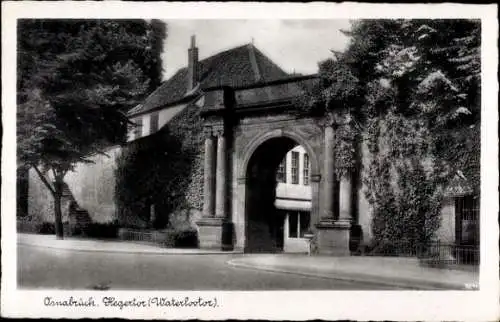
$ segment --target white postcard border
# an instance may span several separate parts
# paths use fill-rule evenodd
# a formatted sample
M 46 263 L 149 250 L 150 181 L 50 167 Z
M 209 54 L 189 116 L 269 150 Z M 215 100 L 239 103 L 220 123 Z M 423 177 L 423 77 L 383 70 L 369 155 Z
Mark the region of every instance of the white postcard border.
M 498 318 L 499 272 L 498 241 L 498 141 L 497 132 L 498 110 L 498 82 L 497 78 L 498 62 L 498 25 L 496 5 L 430 4 L 372 4 L 350 3 L 341 4 L 317 3 L 302 4 L 280 3 L 152 3 L 108 1 L 102 2 L 23 2 L 2 2 L 2 124 L 3 128 L 2 165 L 2 300 L 1 307 L 3 316 L 18 317 L 43 317 L 92 318 L 101 317 L 183 319 L 221 319 L 225 318 L 299 320 L 309 319 L 404 320 L 488 320 Z M 167 291 L 163 292 L 121 291 L 94 292 L 90 291 L 22 291 L 16 289 L 16 231 L 15 218 L 16 182 L 15 178 L 16 20 L 20 18 L 151 18 L 174 19 L 283 19 L 388 18 L 392 17 L 425 18 L 480 18 L 482 22 L 482 76 L 481 241 L 480 291 L 303 291 L 227 292 Z M 101 303 L 104 296 L 113 296 L 126 299 L 138 298 L 145 299 L 152 296 L 217 298 L 219 306 L 215 308 L 193 308 L 119 309 L 101 306 L 93 310 L 77 309 L 64 309 L 44 306 L 44 297 L 64 298 L 69 297 L 93 297 Z

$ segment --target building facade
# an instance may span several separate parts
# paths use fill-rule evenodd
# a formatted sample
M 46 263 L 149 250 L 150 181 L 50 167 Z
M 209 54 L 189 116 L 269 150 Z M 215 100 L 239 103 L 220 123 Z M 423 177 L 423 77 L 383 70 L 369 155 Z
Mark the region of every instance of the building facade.
M 282 218 L 283 226 L 283 252 L 309 252 L 309 239 L 305 237 L 310 230 L 311 212 L 310 162 L 308 154 L 302 146 L 297 146 L 288 152 L 279 165 L 276 176 L 277 185 L 275 206 L 277 210 L 276 215 Z

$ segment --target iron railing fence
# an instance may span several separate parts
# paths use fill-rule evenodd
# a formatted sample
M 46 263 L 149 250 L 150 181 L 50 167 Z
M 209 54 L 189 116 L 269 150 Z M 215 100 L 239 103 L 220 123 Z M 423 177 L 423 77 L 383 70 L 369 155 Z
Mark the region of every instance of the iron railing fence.
M 384 256 L 407 257 L 415 257 L 435 265 L 445 264 L 454 265 L 478 265 L 480 257 L 478 245 L 461 245 L 450 243 L 444 243 L 439 241 L 435 241 L 423 244 L 402 240 L 398 241 L 384 241 L 378 243 L 366 251 L 363 255 L 370 256 Z
M 429 245 L 427 249 L 424 253 L 420 254 L 420 258 L 426 259 L 437 264 L 441 263 L 445 263 L 457 265 L 478 265 L 480 260 L 480 253 L 478 245 L 461 245 L 445 243 L 435 242 Z
M 127 240 L 131 241 L 149 243 L 161 244 L 165 243 L 166 239 L 165 234 L 160 233 L 158 232 L 152 231 L 126 230 L 124 229 L 119 231 L 119 238 L 123 240 Z
M 198 242 L 197 231 L 190 229 L 179 230 L 174 229 L 154 230 L 144 230 L 138 229 L 120 228 L 118 231 L 118 235 L 119 239 L 140 243 L 154 244 L 163 247 L 198 248 Z

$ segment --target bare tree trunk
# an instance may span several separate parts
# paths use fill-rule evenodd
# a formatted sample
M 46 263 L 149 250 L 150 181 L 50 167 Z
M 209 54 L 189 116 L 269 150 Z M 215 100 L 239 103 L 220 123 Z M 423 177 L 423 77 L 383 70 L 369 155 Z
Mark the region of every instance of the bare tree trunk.
M 62 196 L 62 182 L 58 182 L 56 181 L 54 185 L 55 189 L 54 198 L 55 223 L 55 230 L 56 238 L 59 239 L 63 239 L 64 237 L 62 218 L 61 202 Z
M 35 164 L 33 168 L 37 173 L 42 181 L 48 189 L 52 195 L 54 199 L 55 223 L 54 223 L 56 238 L 59 239 L 63 239 L 64 235 L 62 219 L 62 214 L 61 203 L 63 191 L 64 177 L 67 171 L 57 171 L 53 169 L 54 181 L 52 187 L 48 180 Z

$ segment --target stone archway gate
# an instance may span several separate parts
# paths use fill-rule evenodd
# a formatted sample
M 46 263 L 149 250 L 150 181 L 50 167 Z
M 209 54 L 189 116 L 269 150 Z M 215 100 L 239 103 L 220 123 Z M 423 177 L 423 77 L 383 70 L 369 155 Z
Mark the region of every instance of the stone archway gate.
M 334 117 L 326 117 L 321 120 L 300 116 L 293 112 L 296 99 L 303 91 L 304 87 L 309 86 L 318 80 L 316 76 L 306 76 L 243 87 L 216 87 L 203 89 L 205 93 L 202 111 L 205 137 L 204 172 L 204 197 L 203 218 L 198 221 L 200 248 L 237 249 L 245 249 L 246 238 L 245 234 L 247 222 L 245 204 L 247 165 L 254 151 L 263 143 L 270 139 L 284 137 L 292 139 L 305 148 L 311 159 L 311 229 L 315 234 L 315 242 L 318 253 L 342 255 L 349 254 L 349 231 L 351 223 L 351 177 L 340 178 L 339 196 L 335 196 L 334 191 L 335 180 L 333 146 L 336 122 Z M 339 207 L 338 216 L 335 215 L 335 198 L 339 198 Z

